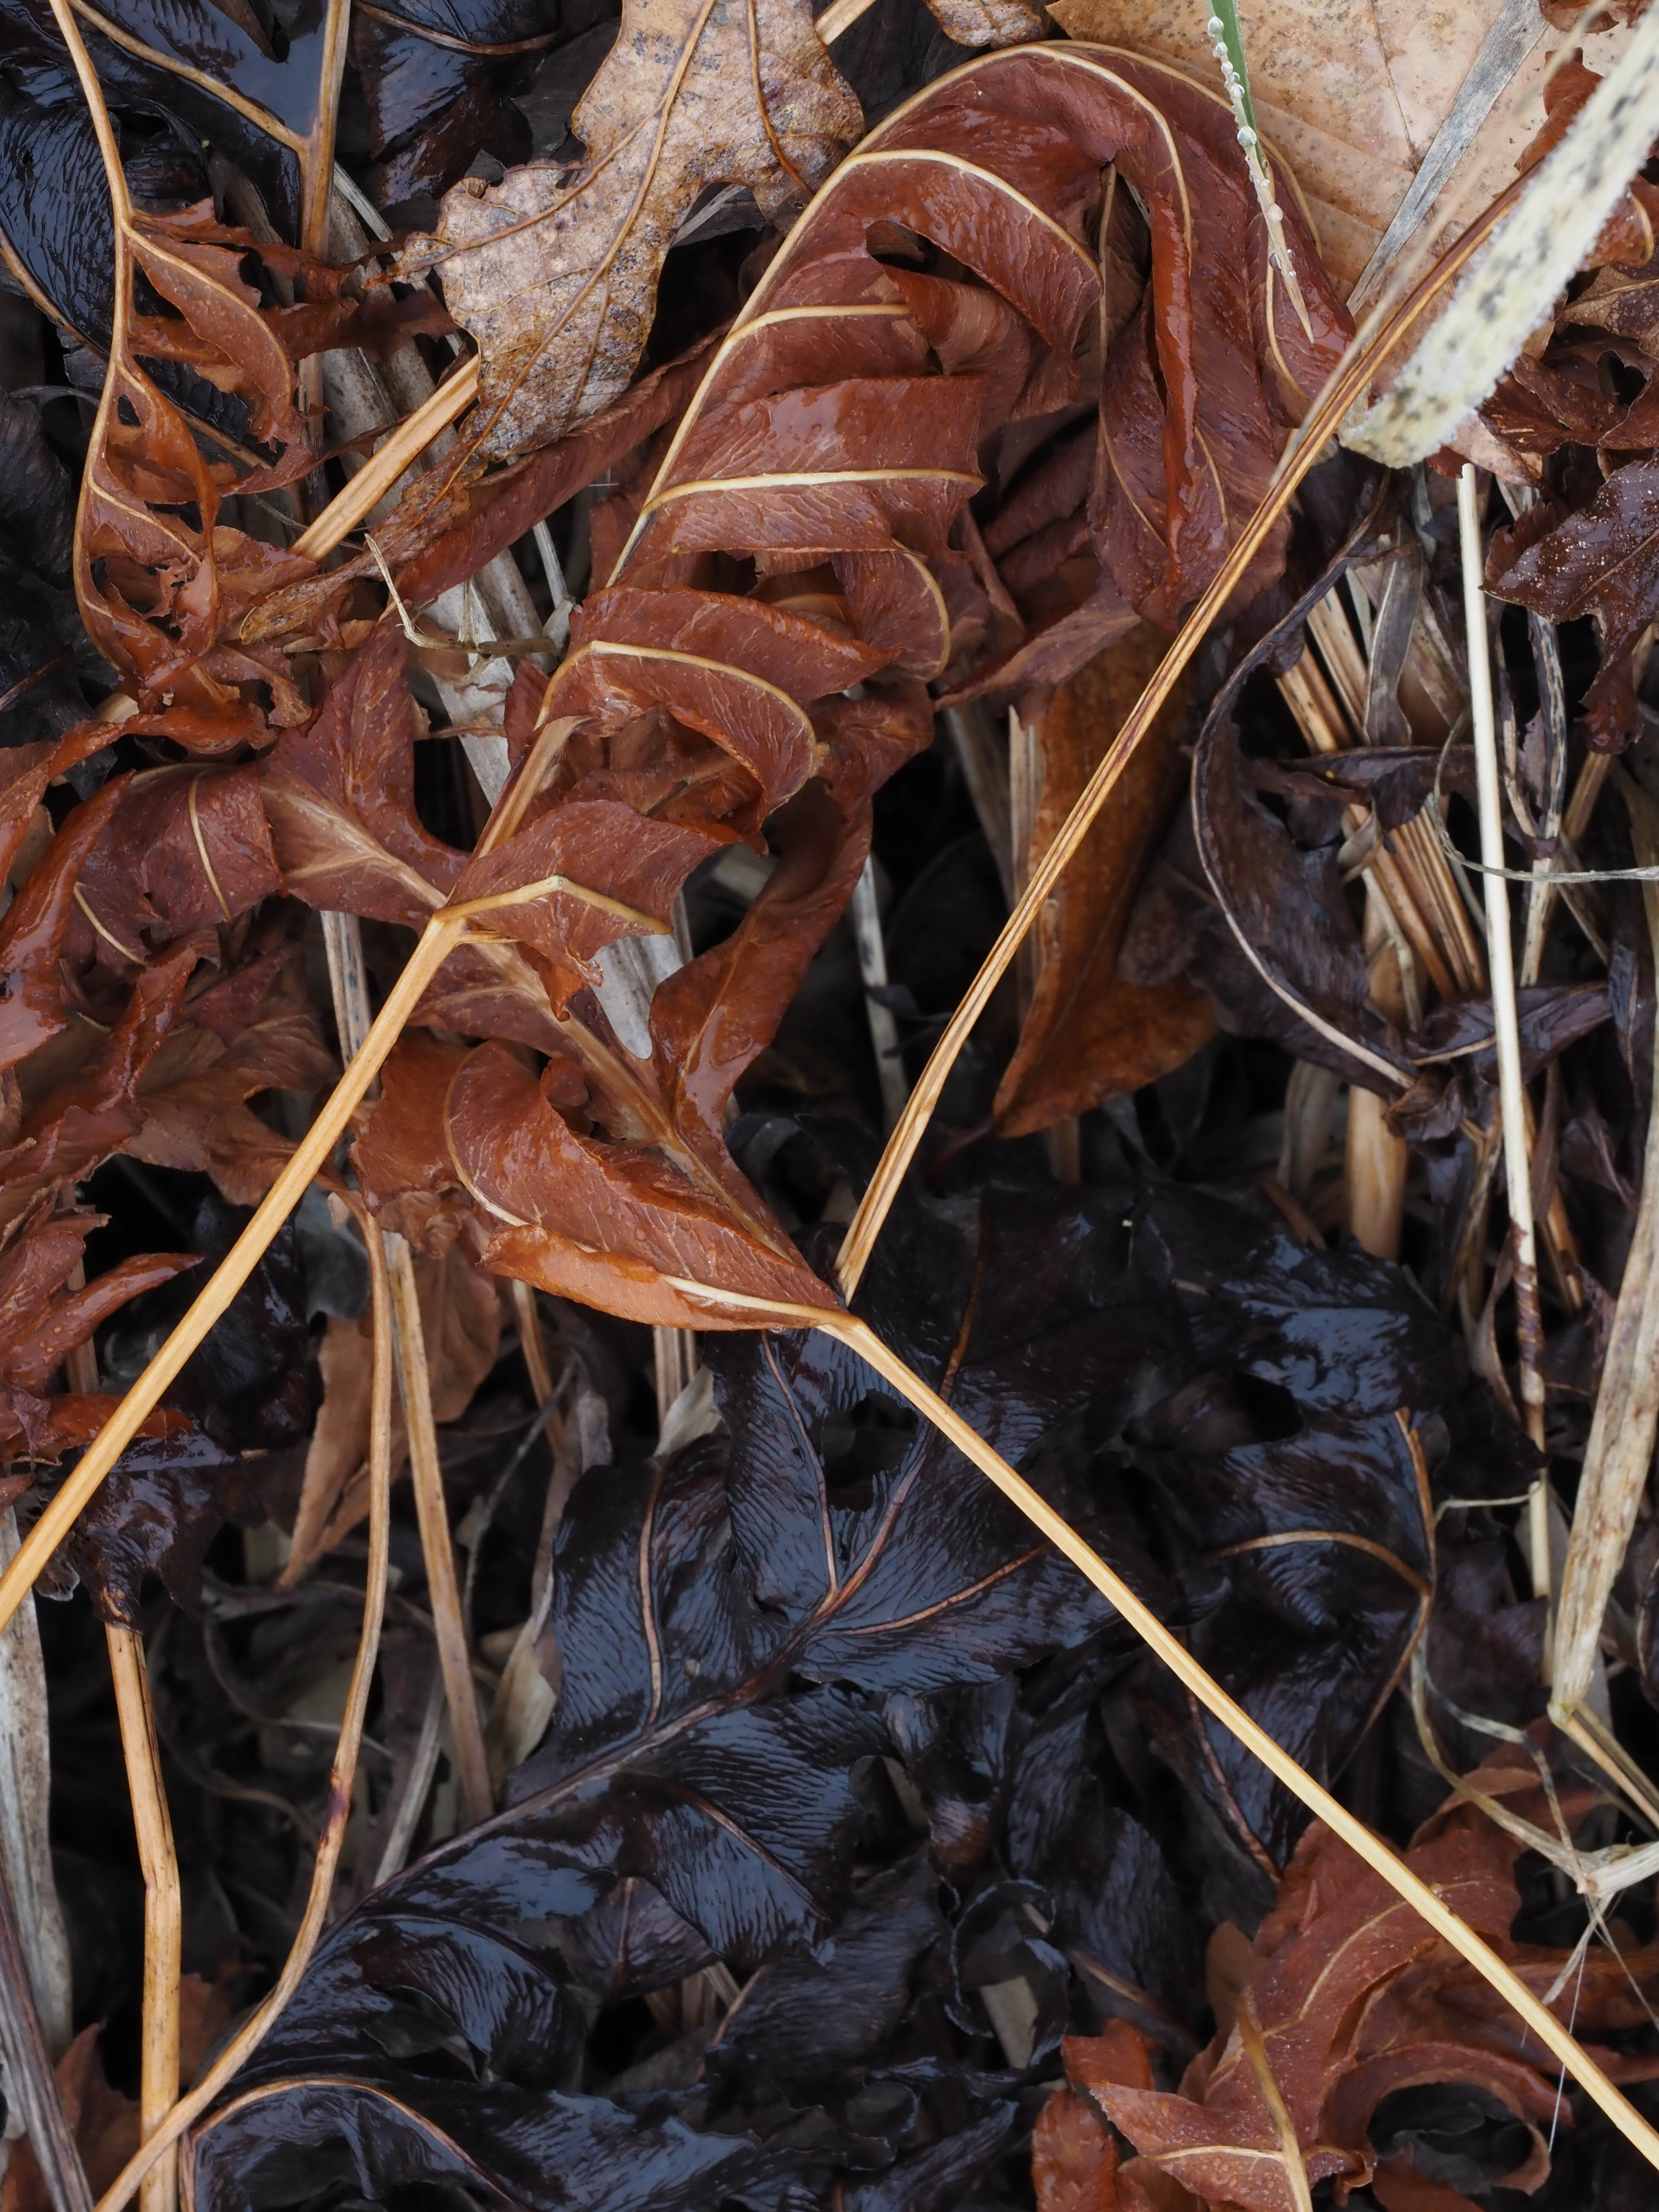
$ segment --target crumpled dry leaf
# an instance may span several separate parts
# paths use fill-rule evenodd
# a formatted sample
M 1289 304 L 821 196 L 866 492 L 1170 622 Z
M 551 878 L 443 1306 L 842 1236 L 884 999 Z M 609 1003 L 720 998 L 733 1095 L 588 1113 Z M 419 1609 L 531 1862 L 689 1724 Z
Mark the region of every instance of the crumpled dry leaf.
M 100 1394 L 45 1394 L 70 1352 L 86 1342 L 101 1322 L 132 1298 L 198 1263 L 194 1254 L 150 1255 L 126 1260 L 88 1284 L 71 1288 L 71 1278 L 81 1265 L 87 1235 L 105 1218 L 84 1210 L 56 1210 L 54 1194 L 48 1194 L 12 1225 L 0 1249 L 0 1456 L 49 1460 L 96 1435 L 117 1401 Z M 179 1416 L 152 1415 L 149 1433 L 166 1436 L 179 1425 Z
M 1296 2212 L 1322 2181 L 1355 2188 L 1379 2173 L 1368 2130 L 1382 2100 L 1422 2083 L 1459 2086 L 1520 2122 L 1521 2162 L 1491 2181 L 1530 2193 L 1550 2172 L 1541 2129 L 1564 2119 L 1553 2071 L 1516 2035 L 1503 2002 L 1353 1854 L 1317 1825 L 1310 1829 L 1251 1949 L 1233 2021 L 1188 2069 L 1177 2095 L 1155 2090 L 1127 2023 L 1101 2039 L 1068 2039 L 1064 2050 L 1071 2091 L 1104 2112 L 1140 2154 L 1140 2165 L 1190 2191 L 1200 2203 L 1252 2212 Z M 1522 1844 L 1457 1797 L 1419 1834 L 1407 1861 L 1540 1989 L 1562 1978 L 1566 1954 L 1515 1942 L 1509 1932 L 1520 1903 L 1511 1873 Z M 1641 2015 L 1641 1996 L 1656 1972 L 1650 1951 L 1621 1963 L 1603 1951 L 1576 1990 L 1577 2031 L 1595 2034 Z M 1477 1788 L 1513 1798 L 1518 1785 L 1531 1812 L 1545 1814 L 1537 1772 L 1505 1747 L 1470 1778 Z M 1108 2141 L 1091 2167 L 1089 2133 L 1064 2100 L 1040 2139 L 1072 2147 L 1067 2178 L 1074 2186 L 1113 2162 Z M 1380 2177 L 1382 2203 L 1404 2207 L 1457 2201 L 1414 2191 L 1410 2148 L 1395 2139 Z M 1557 1990 L 1553 2002 L 1565 2013 L 1576 1996 Z
M 1458 101 L 1485 41 L 1503 11 L 1503 0 L 1478 0 L 1452 7 L 1399 10 L 1366 0 L 1329 13 L 1310 9 L 1302 0 L 1241 0 L 1239 13 L 1258 125 L 1309 203 L 1311 225 L 1326 264 L 1346 292 L 1359 276 Z M 1496 101 L 1476 115 L 1474 137 L 1423 212 L 1435 250 L 1510 180 L 1514 161 L 1541 120 L 1540 87 L 1549 54 L 1541 16 L 1506 58 L 1512 74 L 1491 83 Z M 1197 76 L 1212 64 L 1181 0 L 1061 0 L 1054 13 L 1072 37 L 1096 39 L 1155 58 Z M 1573 10 L 1574 37 L 1589 27 Z M 1614 42 L 1593 40 L 1594 57 Z

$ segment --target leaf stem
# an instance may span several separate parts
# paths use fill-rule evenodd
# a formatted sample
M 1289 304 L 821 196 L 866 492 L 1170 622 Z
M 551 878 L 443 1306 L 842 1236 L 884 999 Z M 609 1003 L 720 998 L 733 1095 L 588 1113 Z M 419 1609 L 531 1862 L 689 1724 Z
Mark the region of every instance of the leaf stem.
M 361 523 L 438 434 L 457 419 L 477 396 L 479 362 L 475 355 L 459 365 L 420 407 L 402 421 L 368 464 L 354 476 L 293 544 L 292 552 L 319 562 Z
M 1079 1570 L 1189 1692 L 1304 1805 L 1376 1873 L 1511 2006 L 1524 2024 L 1651 2166 L 1659 2168 L 1659 2133 L 1630 2103 L 1606 2074 L 1502 1959 L 1397 1855 L 1317 1782 L 1212 1678 L 1179 1640 L 1067 1522 L 861 1321 L 854 1316 L 825 1312 L 813 1317 L 812 1324 L 855 1352 L 944 1434 Z
M 214 1275 L 133 1384 L 116 1411 L 49 1501 L 0 1579 L 0 1628 L 3 1627 L 79 1515 L 173 1380 L 248 1279 L 267 1247 L 325 1163 L 433 977 L 465 927 L 464 918 L 441 911 L 433 916 L 359 1051 L 352 1056 L 330 1099 Z
M 458 1784 L 466 1826 L 474 1826 L 489 1818 L 494 1806 L 477 1698 L 471 1666 L 432 1407 L 431 1387 L 412 1255 L 401 1235 L 382 1235 L 370 1226 L 385 1248 L 388 1267 L 398 1367 L 409 1437 L 412 1482 L 439 1659 L 453 1733 Z

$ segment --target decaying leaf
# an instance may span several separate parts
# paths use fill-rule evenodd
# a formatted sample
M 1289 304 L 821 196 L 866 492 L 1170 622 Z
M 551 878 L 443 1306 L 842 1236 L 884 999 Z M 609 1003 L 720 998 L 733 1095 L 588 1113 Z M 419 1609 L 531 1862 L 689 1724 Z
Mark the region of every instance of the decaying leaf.
M 927 734 L 919 680 L 1007 651 L 1000 609 L 1012 611 L 964 510 L 990 440 L 1067 404 L 1082 386 L 1073 356 L 1095 347 L 1106 455 L 1071 493 L 1089 553 L 1078 600 L 1171 616 L 1213 571 L 1231 524 L 1266 483 L 1286 426 L 1342 340 L 1341 310 L 1315 283 L 1316 337 L 1279 323 L 1270 266 L 1223 102 L 1179 80 L 1077 46 L 1048 46 L 982 60 L 893 117 L 840 173 L 781 250 L 720 347 L 635 516 L 607 585 L 590 597 L 536 716 L 510 836 L 465 872 L 454 898 L 492 902 L 474 931 L 514 939 L 568 1020 L 541 1089 L 510 1052 L 489 1047 L 453 1075 L 416 1148 L 422 1189 L 467 1188 L 493 1218 L 485 1264 L 657 1323 L 706 1324 L 710 1308 L 678 1284 L 711 1282 L 754 1298 L 823 1302 L 723 1157 L 715 1120 L 862 860 L 870 793 Z M 785 849 L 816 849 L 803 902 L 793 866 L 780 871 L 738 938 L 674 979 L 649 1072 L 635 1072 L 574 994 L 595 981 L 592 956 L 629 927 L 617 905 L 657 916 L 714 840 L 747 836 L 794 800 Z M 1141 351 L 1101 363 L 1103 280 L 1082 236 L 1109 162 L 1111 315 L 1134 321 Z M 1114 438 L 1164 470 L 1155 531 L 1123 494 Z M 378 1204 L 398 1195 L 382 1164 L 410 1147 L 390 1129 L 361 1158 Z M 428 1002 L 451 1028 L 526 1036 L 464 1013 L 465 993 Z M 1141 191 L 1150 225 L 1112 185 L 1118 170 Z M 732 561 L 754 562 L 752 588 L 726 589 Z M 529 894 L 555 877 L 601 896 Z M 1006 343 L 997 378 L 984 374 L 991 332 Z M 900 222 L 910 244 L 883 259 L 884 239 Z M 291 884 L 306 871 L 277 842 Z
M 801 0 L 750 0 L 742 9 L 685 8 L 674 0 L 628 0 L 618 39 L 572 119 L 587 156 L 574 174 L 548 159 L 514 171 L 501 185 L 471 189 L 465 181 L 447 196 L 437 238 L 405 249 L 404 268 L 441 267 L 453 311 L 478 341 L 483 359 L 482 452 L 501 459 L 545 442 L 618 398 L 634 371 L 647 331 L 662 257 L 699 192 L 710 183 L 749 185 L 769 218 L 792 216 L 860 135 L 859 103 L 835 70 Z
M 1064 2049 L 1071 2089 L 1060 2092 L 1041 2134 L 1044 2210 L 1066 2204 L 1054 2169 L 1066 2147 L 1065 2184 L 1079 2191 L 1118 2171 L 1115 2141 L 1091 2134 L 1077 2105 L 1103 2111 L 1140 2155 L 1122 2167 L 1119 2181 L 1159 2201 L 1153 2181 L 1176 2184 L 1200 2205 L 1295 2212 L 1322 2182 L 1348 2188 L 1375 2181 L 1385 2206 L 1467 2203 L 1434 2187 L 1440 2173 L 1416 2166 L 1408 2130 L 1392 2131 L 1382 2165 L 1369 2133 L 1382 2102 L 1426 2083 L 1513 2118 L 1509 2167 L 1478 2178 L 1480 2196 L 1492 2185 L 1531 2193 L 1550 2171 L 1542 2131 L 1562 2118 L 1553 2075 L 1491 2015 L 1461 1960 L 1340 1844 L 1317 1826 L 1309 1831 L 1244 1966 L 1235 2019 L 1188 2069 L 1177 2095 L 1155 2089 L 1133 2032 L 1121 2025 L 1099 2040 L 1071 2039 Z M 1414 1843 L 1408 1861 L 1533 1980 L 1562 1958 L 1512 1940 L 1517 1840 L 1455 1797 Z M 1648 1952 L 1620 1962 L 1603 1953 L 1577 1989 L 1578 2027 L 1592 2034 L 1640 2013 L 1653 1967 Z M 1492 1755 L 1471 1784 L 1544 1808 L 1536 1771 L 1506 1749 Z
M 1002 1079 L 997 1099 L 998 1126 L 1011 1135 L 1042 1128 L 1154 1080 L 1184 1062 L 1213 1032 L 1213 1017 L 1203 996 L 1182 977 L 1150 987 L 1123 981 L 1115 970 L 1123 929 L 1159 828 L 1176 800 L 1182 778 L 1184 712 L 1176 701 L 1137 755 L 1113 800 L 1067 871 L 1036 940 L 1036 982 L 1017 1053 Z M 1033 860 L 1045 850 L 1158 662 L 1157 633 L 1144 626 L 1070 679 L 1042 711 L 1034 738 L 1042 765 L 1042 788 L 1032 832 Z
M 319 1354 L 324 1395 L 308 1447 L 289 1555 L 280 1578 L 284 1587 L 298 1583 L 319 1559 L 358 1525 L 368 1510 L 368 1462 L 371 1437 L 371 1362 L 368 1319 L 332 1316 Z M 460 1419 L 495 1362 L 501 1331 L 501 1307 L 493 1283 L 473 1269 L 453 1244 L 437 1257 L 416 1256 L 415 1275 L 430 1379 L 433 1420 L 440 1425 Z M 393 1409 L 391 1472 L 395 1481 L 408 1460 L 408 1434 L 403 1407 Z
M 127 1261 L 90 1283 L 71 1288 L 71 1278 L 80 1267 L 87 1235 L 100 1218 L 84 1212 L 55 1212 L 50 1195 L 15 1223 L 0 1250 L 0 1455 L 51 1461 L 98 1431 L 115 1401 L 98 1394 L 45 1394 L 70 1352 L 86 1342 L 98 1325 L 131 1299 L 197 1263 L 191 1254 L 155 1255 Z M 177 1416 L 155 1416 L 156 1434 L 165 1437 L 179 1425 Z

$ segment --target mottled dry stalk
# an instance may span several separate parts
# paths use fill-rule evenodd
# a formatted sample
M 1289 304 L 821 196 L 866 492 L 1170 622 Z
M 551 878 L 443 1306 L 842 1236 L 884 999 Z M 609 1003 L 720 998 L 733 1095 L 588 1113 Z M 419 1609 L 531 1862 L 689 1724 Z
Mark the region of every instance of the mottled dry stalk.
M 545 1405 L 554 1394 L 554 1381 L 547 1356 L 533 1286 L 515 1279 L 509 1285 L 522 1354 L 528 1375 L 532 1399 L 538 1406 Z
M 7 2058 L 9 2089 L 15 2094 L 24 2127 L 53 2212 L 92 2212 L 92 2196 L 56 2082 L 52 2061 L 30 1984 L 29 1963 L 3 1864 L 0 1862 L 0 2046 Z
M 182 1894 L 142 1636 L 113 1625 L 106 1629 L 108 1652 L 145 1895 L 141 2050 L 140 2130 L 143 2140 L 154 2135 L 176 2101 L 179 2085 Z M 143 2181 L 140 2212 L 173 2212 L 179 2198 L 177 2148 L 161 2156 Z
M 28 1600 L 0 1634 L 0 1878 L 16 1911 L 28 1990 L 45 2043 L 49 2084 L 52 2065 L 69 2046 L 74 2031 L 70 1957 L 50 1854 L 50 1735 L 47 1685 L 34 1603 Z M 19 1544 L 15 1510 L 0 1509 L 0 1567 L 9 1562 Z
M 1383 1259 L 1398 1260 L 1403 1225 L 1405 1194 L 1409 1161 L 1407 1145 L 1387 1123 L 1387 1102 L 1358 1084 L 1350 1085 L 1345 1146 L 1346 1213 L 1349 1235 L 1364 1249 Z M 1410 973 L 1411 955 L 1383 895 L 1373 878 L 1367 876 L 1364 929 L 1371 1002 L 1392 1021 L 1412 1028 L 1407 1001 L 1419 996 Z
M 472 1678 L 443 1483 L 416 1278 L 410 1249 L 400 1235 L 382 1237 L 389 1273 L 398 1364 L 408 1431 L 412 1480 L 435 1637 L 453 1735 L 459 1789 L 466 1825 L 475 1826 L 488 1819 L 494 1808 L 476 1688 Z
M 1047 851 L 931 1056 L 906 1106 L 842 1243 L 836 1270 L 839 1288 L 849 1297 L 861 1277 L 879 1233 L 957 1058 L 1024 939 L 1221 609 L 1351 405 L 1365 392 L 1380 368 L 1503 218 L 1522 188 L 1518 179 L 1384 319 L 1375 338 L 1334 374 L 1297 433 L 1272 489 L 1240 533 Z
M 864 993 L 868 1028 L 878 1073 L 884 1130 L 892 1130 L 902 1111 L 907 1088 L 896 1019 L 890 1007 L 872 994 L 887 988 L 889 981 L 884 936 L 872 865 L 867 858 L 854 890 L 849 914 Z
M 118 2212 L 264 2039 L 296 1990 L 324 1928 L 351 1808 L 357 1762 L 380 1642 L 389 1565 L 391 1425 L 393 1359 L 388 1275 L 378 1238 L 368 1237 L 373 1319 L 373 1370 L 369 1468 L 369 1534 L 362 1627 L 330 1776 L 329 1796 L 304 1914 L 281 1974 L 271 1990 L 126 2165 L 100 2201 L 96 2212 Z
M 1527 1096 L 1522 1075 L 1508 885 L 1505 875 L 1500 783 L 1484 588 L 1484 551 L 1475 469 L 1466 463 L 1459 481 L 1459 507 L 1462 567 L 1489 973 L 1514 1270 L 1514 1291 L 1522 1403 L 1528 1434 L 1540 1450 L 1544 1444 L 1545 1401 Z M 1548 1596 L 1550 1589 L 1547 1480 L 1534 1484 L 1528 1506 L 1529 1564 L 1534 1595 Z
M 1595 1668 L 1607 1603 L 1627 1548 L 1650 1465 L 1659 1420 L 1659 1042 L 1656 1038 L 1652 1096 L 1636 1222 L 1604 1359 L 1601 1385 L 1582 1469 L 1556 1620 L 1551 1713 L 1558 1726 L 1596 1755 L 1612 1759 L 1620 1778 L 1659 1814 L 1652 1784 L 1638 1772 L 1585 1705 Z M 1638 865 L 1659 865 L 1659 816 L 1643 793 L 1627 784 L 1633 843 Z M 1650 933 L 1659 952 L 1659 884 L 1641 884 Z
M 696 1376 L 700 1366 L 695 1331 L 658 1324 L 653 1329 L 653 1379 L 659 1433 L 666 1421 L 671 1409 Z

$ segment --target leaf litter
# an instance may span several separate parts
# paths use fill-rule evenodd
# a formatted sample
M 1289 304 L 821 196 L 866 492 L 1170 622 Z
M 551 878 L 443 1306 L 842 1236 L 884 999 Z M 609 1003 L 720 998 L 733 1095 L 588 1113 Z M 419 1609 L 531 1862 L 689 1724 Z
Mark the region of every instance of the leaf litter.
M 258 1206 L 284 1190 L 363 1017 L 405 975 L 406 1025 L 314 1184 L 53 1553 L 33 1604 L 76 2040 L 37 2072 L 112 2212 L 149 2118 L 199 2079 L 173 2124 L 193 2203 L 1620 2211 L 1643 2199 L 1643 2154 L 1528 2038 L 1504 1999 L 1146 1650 L 1118 1613 L 847 1342 L 841 1234 L 871 1180 L 895 1055 L 902 1091 L 1158 668 L 1221 569 L 1352 328 L 1346 295 L 1413 191 L 1419 242 L 1531 174 L 1632 37 L 1626 22 L 1473 12 L 1455 67 L 1357 18 L 1335 110 L 1295 7 L 1240 10 L 1298 310 L 1200 25 L 1066 10 L 21 9 L 8 15 L 1 130 L 46 183 L 1 189 L 0 1359 L 7 1550 L 73 1483 L 78 1459 Z M 1584 1706 L 1550 1706 L 1553 1587 L 1524 1502 L 1542 1481 L 1553 1547 L 1580 1546 L 1605 1506 L 1578 1474 L 1620 1317 L 1645 1296 L 1637 1211 L 1652 1103 L 1654 933 L 1632 863 L 1650 853 L 1646 177 L 1628 187 L 1479 416 L 1426 468 L 1331 452 L 1279 514 L 955 1064 L 853 1313 L 1016 1469 L 1313 1781 L 1401 1853 L 1645 2114 L 1656 2037 L 1650 1634 L 1656 1570 L 1645 1493 L 1601 1603 L 1601 1658 Z M 1479 849 L 1452 477 L 1480 464 L 1542 1337 L 1522 1328 L 1506 1247 L 1496 1009 L 1472 890 Z M 182 1890 L 182 1979 L 157 1951 L 132 1839 L 148 1784 L 116 1724 L 106 1637 L 138 1636 Z M 454 425 L 331 439 L 329 362 L 369 354 Z M 468 1826 L 447 1701 L 446 1574 L 482 1705 L 495 1810 Z M 425 1380 L 368 1294 L 405 1240 Z M 454 726 L 451 685 L 505 646 L 498 719 Z M 434 1421 L 447 1530 L 398 1481 Z M 3 2186 L 16 2209 L 51 2203 L 62 2173 L 14 2148 Z M 509 563 L 536 632 L 482 611 L 482 571 Z M 330 253 L 330 179 L 386 249 Z M 338 1763 L 387 1607 L 355 1779 Z M 1525 1437 L 1528 1362 L 1544 1378 L 1541 1451 Z M 157 2071 L 168 2021 L 185 2023 L 182 2074 Z

